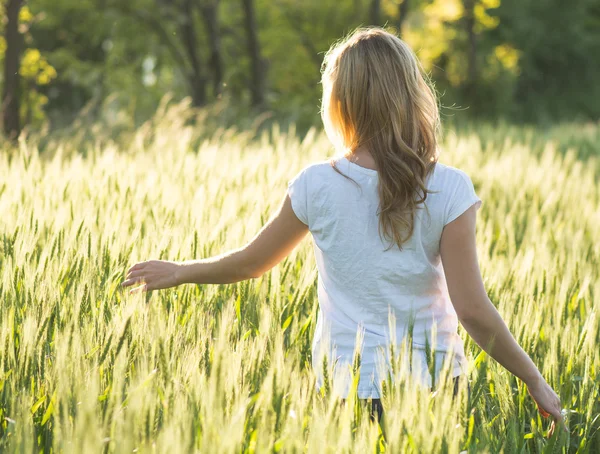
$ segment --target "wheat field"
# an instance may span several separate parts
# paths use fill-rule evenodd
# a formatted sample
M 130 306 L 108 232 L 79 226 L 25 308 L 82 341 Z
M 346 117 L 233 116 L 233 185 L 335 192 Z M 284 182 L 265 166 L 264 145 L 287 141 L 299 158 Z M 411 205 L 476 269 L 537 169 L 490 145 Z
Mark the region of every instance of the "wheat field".
M 468 172 L 483 203 L 477 225 L 478 254 L 487 292 L 516 338 L 560 396 L 567 412 L 569 433 L 559 431 L 547 438 L 550 422 L 540 416 L 523 383 L 485 354 L 460 327 L 469 363 L 470 397 L 463 388 L 455 402 L 444 388 L 431 393 L 402 378 L 386 390 L 384 427 L 370 421 L 364 409 L 352 399 L 343 407 L 328 390 L 315 391 L 310 350 L 317 315 L 316 272 L 310 235 L 289 257 L 262 278 L 231 285 L 183 286 L 163 291 L 131 295 L 120 288 L 126 269 L 137 261 L 153 258 L 176 260 L 207 257 L 239 247 L 253 237 L 283 199 L 287 182 L 304 166 L 333 153 L 324 134 L 312 130 L 303 138 L 275 127 L 254 139 L 249 132 L 221 129 L 199 134 L 180 105 L 161 108 L 153 119 L 119 142 L 100 135 L 97 140 L 25 138 L 15 147 L 4 144 L 0 154 L 0 452 L 230 453 L 299 452 L 321 453 L 600 452 L 600 336 L 598 306 L 600 291 L 600 162 L 597 153 L 584 153 L 574 136 L 583 135 L 593 145 L 600 136 L 599 125 L 588 125 L 572 133 L 567 125 L 549 137 L 530 129 L 484 127 L 445 132 L 440 161 Z

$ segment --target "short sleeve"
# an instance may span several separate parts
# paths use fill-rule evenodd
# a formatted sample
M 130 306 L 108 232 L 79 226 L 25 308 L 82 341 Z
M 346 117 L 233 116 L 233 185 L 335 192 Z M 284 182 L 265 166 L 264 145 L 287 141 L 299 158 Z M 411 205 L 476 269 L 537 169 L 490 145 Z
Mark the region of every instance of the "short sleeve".
M 456 177 L 456 185 L 455 190 L 447 205 L 446 215 L 444 225 L 448 224 L 457 218 L 473 205 L 476 205 L 476 210 L 481 206 L 482 202 L 476 193 L 472 182 L 469 176 L 464 172 L 458 169 L 455 169 L 457 174 Z
M 295 177 L 288 182 L 288 194 L 290 198 L 293 211 L 299 220 L 308 226 L 308 197 L 307 176 L 306 169 L 301 170 Z

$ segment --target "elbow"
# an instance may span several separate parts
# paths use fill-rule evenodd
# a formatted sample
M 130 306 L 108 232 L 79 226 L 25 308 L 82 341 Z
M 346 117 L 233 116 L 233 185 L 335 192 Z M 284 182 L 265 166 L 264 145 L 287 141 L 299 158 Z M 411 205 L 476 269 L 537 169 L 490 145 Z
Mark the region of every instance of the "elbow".
M 476 306 L 471 304 L 465 304 L 465 299 L 456 299 L 453 301 L 461 301 L 462 304 L 453 304 L 457 317 L 459 321 L 462 325 L 472 325 L 477 323 L 480 313 Z
M 465 306 L 467 307 L 455 308 L 458 319 L 463 326 L 474 327 L 487 324 L 490 316 L 490 308 L 494 308 L 490 301 L 487 305 L 485 301 L 482 301 L 475 304 Z
M 485 291 L 481 290 L 482 291 L 469 291 L 453 292 L 449 295 L 458 319 L 462 325 L 467 325 L 471 326 L 480 324 L 487 316 L 491 303 Z

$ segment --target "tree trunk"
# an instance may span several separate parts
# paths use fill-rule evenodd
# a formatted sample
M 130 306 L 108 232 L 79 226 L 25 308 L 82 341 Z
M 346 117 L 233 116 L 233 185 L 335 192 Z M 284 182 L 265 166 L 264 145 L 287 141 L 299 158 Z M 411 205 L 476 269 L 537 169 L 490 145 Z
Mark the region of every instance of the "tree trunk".
M 3 129 L 6 135 L 12 139 L 16 139 L 20 133 L 20 122 L 19 115 L 20 111 L 19 94 L 19 84 L 20 78 L 19 73 L 22 38 L 18 29 L 18 22 L 19 14 L 22 4 L 22 0 L 7 0 L 6 7 L 6 16 L 7 20 L 5 33 L 6 47 L 4 66 L 4 85 L 2 95 L 2 117 Z
M 194 20 L 194 12 L 192 0 L 184 0 L 183 9 L 185 16 L 185 20 L 181 26 L 182 42 L 187 56 L 190 63 L 191 70 L 189 71 L 187 76 L 189 85 L 192 93 L 193 106 L 200 107 L 206 105 L 206 79 L 202 71 L 200 59 L 197 53 L 198 44 L 196 34 Z
M 400 3 L 399 8 L 399 16 L 397 26 L 397 34 L 402 37 L 402 29 L 408 14 L 410 4 L 410 0 L 404 0 Z
M 242 0 L 243 7 L 245 12 L 244 19 L 248 49 L 251 63 L 251 85 L 252 107 L 260 107 L 264 102 L 265 77 L 264 64 L 262 59 L 255 15 L 253 0 Z
M 467 60 L 468 71 L 467 76 L 466 93 L 471 101 L 475 99 L 475 89 L 477 81 L 477 46 L 475 30 L 475 20 L 474 9 L 476 0 L 463 0 L 464 14 L 464 20 L 468 43 Z
M 381 1 L 379 0 L 371 0 L 370 11 L 370 19 L 371 25 L 380 25 L 381 23 Z
M 206 27 L 207 35 L 210 51 L 210 58 L 209 60 L 213 74 L 213 91 L 215 98 L 221 94 L 222 89 L 223 69 L 220 35 L 218 19 L 218 0 L 207 0 L 201 7 L 202 16 Z

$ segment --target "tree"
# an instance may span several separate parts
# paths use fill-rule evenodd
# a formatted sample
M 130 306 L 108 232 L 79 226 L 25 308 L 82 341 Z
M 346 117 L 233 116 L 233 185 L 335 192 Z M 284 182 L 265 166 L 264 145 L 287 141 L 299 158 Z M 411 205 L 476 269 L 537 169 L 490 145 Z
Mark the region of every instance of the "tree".
M 22 39 L 19 29 L 19 15 L 22 5 L 22 0 L 8 0 L 6 6 L 6 18 L 7 20 L 5 33 L 6 47 L 4 66 L 4 83 L 2 95 L 2 122 L 4 131 L 7 136 L 14 139 L 18 137 L 20 133 L 20 121 L 19 114 L 20 110 L 19 97 L 19 85 L 20 77 L 19 73 Z
M 477 82 L 477 44 L 475 30 L 475 6 L 476 0 L 463 0 L 465 30 L 467 35 L 467 79 L 465 87 L 468 99 L 473 100 L 475 95 L 475 86 Z
M 188 68 L 185 72 L 191 89 L 193 104 L 198 107 L 206 104 L 206 77 L 203 70 L 203 65 L 201 61 L 201 57 L 198 52 L 198 43 L 195 25 L 195 4 L 190 0 L 183 0 L 183 4 L 175 4 L 175 8 L 182 8 L 174 13 L 176 14 L 181 13 L 182 18 L 180 28 L 181 39 L 185 54 L 187 56 Z
M 223 59 L 221 54 L 220 33 L 218 18 L 218 10 L 219 0 L 181 0 L 177 1 L 165 0 L 154 0 L 152 8 L 146 8 L 143 2 L 124 2 L 113 0 L 108 6 L 145 26 L 148 31 L 154 34 L 171 55 L 174 65 L 183 76 L 189 88 L 193 105 L 199 107 L 206 105 L 208 101 L 207 94 L 207 85 L 211 78 L 207 73 L 210 71 L 212 77 L 213 93 L 215 97 L 220 94 L 223 76 Z M 197 19 L 199 14 L 205 26 L 207 46 L 203 46 L 198 28 Z M 208 57 L 201 52 L 203 47 L 209 47 Z
M 213 73 L 213 93 L 216 98 L 221 94 L 221 90 L 223 77 L 223 59 L 221 53 L 221 44 L 218 11 L 218 0 L 206 0 L 200 4 L 200 9 L 206 29 L 210 55 L 209 60 Z M 191 0 L 186 0 L 189 4 Z
M 247 95 L 253 108 L 264 106 L 266 97 L 277 121 L 295 123 L 300 131 L 318 122 L 321 66 L 326 50 L 338 39 L 360 25 L 394 25 L 398 34 L 412 47 L 435 84 L 444 105 L 468 108 L 464 114 L 495 117 L 509 114 L 512 119 L 598 118 L 600 114 L 600 85 L 596 82 L 600 61 L 592 56 L 600 55 L 600 11 L 598 0 L 582 0 L 570 3 L 559 0 L 353 0 L 345 2 L 331 0 L 75 0 L 4 0 L 1 12 L 4 28 L 0 28 L 0 64 L 4 65 L 2 117 L 6 116 L 3 126 L 14 136 L 29 122 L 33 128 L 46 116 L 58 127 L 70 124 L 85 105 L 90 121 L 106 114 L 107 124 L 137 125 L 154 112 L 161 98 L 168 92 L 177 100 L 189 94 L 196 106 L 206 106 L 223 95 L 218 121 L 243 123 L 250 112 L 238 101 Z M 3 14 L 11 9 L 11 26 Z M 128 115 L 114 116 L 114 111 L 125 111 Z M 26 19 L 29 8 L 34 19 Z
M 250 88 L 252 103 L 252 107 L 260 107 L 264 102 L 264 86 L 265 78 L 264 63 L 261 57 L 261 52 L 256 22 L 254 6 L 253 0 L 242 0 L 244 11 L 244 23 L 246 31 L 246 35 L 249 55 L 251 63 L 251 81 Z
M 381 0 L 371 0 L 370 9 L 370 19 L 371 25 L 381 25 Z
M 410 0 L 402 0 L 400 4 L 399 3 L 398 13 L 399 15 L 397 23 L 397 34 L 401 36 L 402 36 L 402 32 L 403 26 L 407 18 L 410 6 Z

